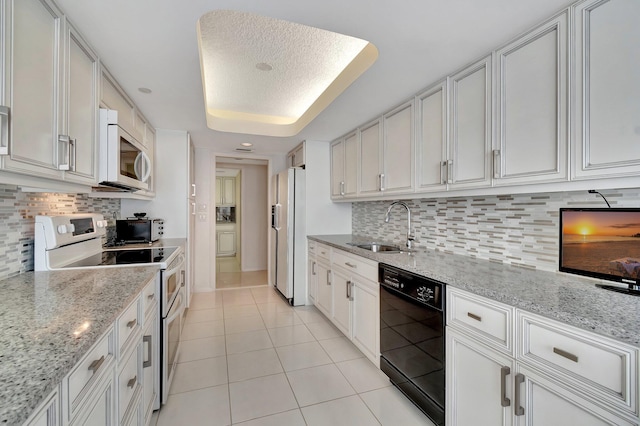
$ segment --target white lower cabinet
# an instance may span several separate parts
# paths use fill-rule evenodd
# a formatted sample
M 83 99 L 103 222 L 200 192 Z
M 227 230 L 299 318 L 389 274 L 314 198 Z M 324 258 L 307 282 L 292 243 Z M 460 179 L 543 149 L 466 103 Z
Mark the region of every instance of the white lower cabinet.
M 158 366 L 159 362 L 159 325 L 158 310 L 156 307 L 145 319 L 145 328 L 143 332 L 142 384 L 143 388 L 142 407 L 143 410 L 142 415 L 144 425 L 149 425 L 154 409 L 158 408 L 155 403 L 159 394 L 159 371 Z
M 217 256 L 232 256 L 236 254 L 236 231 L 217 231 Z
M 315 266 L 317 280 L 316 297 L 314 303 L 319 310 L 377 366 L 379 366 L 379 336 L 380 332 L 379 327 L 379 285 L 377 281 L 378 263 L 334 248 L 329 250 L 326 246 L 319 245 L 316 251 L 317 257 L 317 262 Z
M 58 389 L 56 388 L 36 412 L 30 416 L 24 424 L 28 426 L 56 426 L 60 425 L 60 413 L 59 406 L 60 402 Z
M 638 349 L 610 339 L 492 301 L 449 287 L 447 291 L 447 323 L 446 422 L 448 426 L 484 425 L 549 426 L 582 425 L 638 425 Z M 495 336 L 504 334 L 481 332 L 487 330 L 507 330 L 506 345 L 496 345 Z M 467 316 L 472 320 L 468 322 L 460 320 Z M 508 343 L 513 339 L 515 348 Z
M 110 426 L 118 423 L 115 421 L 114 378 L 113 374 L 107 374 L 95 387 L 95 392 L 93 396 L 82 409 L 79 414 L 70 424 L 74 426 L 102 426 Z

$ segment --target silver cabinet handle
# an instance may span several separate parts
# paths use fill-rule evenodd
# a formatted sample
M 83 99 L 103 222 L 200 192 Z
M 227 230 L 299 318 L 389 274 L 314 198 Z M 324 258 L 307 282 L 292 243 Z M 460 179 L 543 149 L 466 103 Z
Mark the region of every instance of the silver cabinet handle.
M 331 281 L 331 271 L 329 270 L 327 270 L 327 285 L 331 285 L 332 284 Z
M 181 276 L 182 282 L 181 286 L 184 287 L 186 286 L 186 272 L 185 270 L 181 270 Z
M 135 386 L 137 382 L 137 376 L 135 376 L 127 382 L 127 387 L 133 389 Z
M 355 284 L 352 280 L 350 286 L 349 299 L 351 301 L 355 300 L 354 299 L 353 288 Z
M 482 320 L 481 316 L 474 314 L 470 312 L 467 312 L 467 316 L 477 321 L 481 322 Z
M 99 358 L 100 359 L 95 360 L 89 365 L 88 370 L 95 374 L 96 371 L 101 367 L 105 360 L 105 356 L 104 355 Z
M 352 268 L 357 268 L 357 265 L 355 264 L 353 264 L 349 262 L 345 262 L 345 265 Z
M 501 369 L 501 406 L 503 407 L 509 407 L 511 402 L 510 399 L 506 397 L 506 378 L 510 373 L 510 367 L 504 365 Z
M 153 293 L 149 295 L 146 297 L 150 300 L 151 300 L 155 297 L 155 293 Z
M 58 170 L 62 170 L 66 171 L 70 170 L 70 159 L 71 155 L 70 151 L 70 140 L 69 136 L 65 135 L 59 135 L 58 138 L 57 152 L 58 164 Z
M 514 396 L 515 400 L 514 405 L 514 415 L 519 416 L 524 415 L 525 410 L 520 404 L 520 397 L 521 399 L 520 390 L 521 385 L 525 380 L 524 374 L 518 373 L 515 377 L 515 387 Z
M 340 183 L 340 195 L 343 196 L 345 195 L 345 183 L 346 182 L 342 181 Z
M 196 197 L 196 184 L 194 183 L 191 184 L 192 190 L 191 195 L 192 197 Z
M 448 160 L 447 163 L 447 183 L 451 184 L 452 183 L 453 183 L 452 173 L 453 169 L 453 160 Z
M 496 149 L 497 150 L 493 150 L 493 162 L 494 178 L 498 179 L 498 178 L 502 177 L 500 175 L 500 150 Z
M 77 139 L 74 138 L 69 140 L 70 151 L 69 155 L 70 159 L 70 170 L 75 172 L 76 171 L 77 151 Z
M 350 289 L 351 281 L 347 281 L 346 284 L 346 298 L 349 299 L 351 298 Z
M 126 324 L 128 328 L 133 328 L 135 327 L 137 323 L 137 319 L 134 319 L 130 321 Z
M 143 337 L 143 343 L 147 343 L 147 360 L 143 362 L 143 368 L 146 368 L 152 366 L 152 336 L 150 335 L 146 335 L 144 336 Z
M 442 161 L 441 164 L 440 170 L 441 184 L 446 184 L 447 182 L 446 173 L 447 165 L 447 161 Z
M 9 115 L 10 109 L 6 106 L 0 106 L 0 155 L 9 155 L 9 125 L 10 127 Z
M 316 263 L 314 260 L 312 263 L 312 275 L 316 276 Z
M 380 187 L 380 191 L 385 191 L 386 187 L 385 189 L 386 184 L 385 180 L 385 174 L 383 173 L 381 174 L 380 175 L 380 182 L 381 180 Z
M 578 356 L 575 355 L 556 347 L 553 347 L 553 352 L 558 355 L 577 363 L 578 361 Z

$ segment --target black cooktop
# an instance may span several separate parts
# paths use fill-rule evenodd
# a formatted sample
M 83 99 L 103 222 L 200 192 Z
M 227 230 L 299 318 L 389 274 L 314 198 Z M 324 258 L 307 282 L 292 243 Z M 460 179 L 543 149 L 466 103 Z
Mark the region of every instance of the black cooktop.
M 68 265 L 65 267 L 82 267 L 119 265 L 160 263 L 165 262 L 177 249 L 176 247 L 150 248 L 132 249 L 112 250 L 104 251 Z

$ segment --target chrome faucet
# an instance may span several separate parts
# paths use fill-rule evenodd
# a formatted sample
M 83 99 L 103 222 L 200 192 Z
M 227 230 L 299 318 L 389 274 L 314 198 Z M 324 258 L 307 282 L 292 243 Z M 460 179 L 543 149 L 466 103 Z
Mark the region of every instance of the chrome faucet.
M 408 225 L 407 233 L 407 237 L 406 246 L 409 250 L 413 247 L 413 241 L 415 240 L 415 236 L 412 234 L 411 221 L 411 212 L 409 206 L 405 202 L 399 201 L 394 201 L 389 207 L 386 213 L 384 221 L 386 223 L 388 223 L 390 219 L 390 214 L 392 209 L 395 205 L 399 205 L 403 207 L 407 210 L 407 227 Z

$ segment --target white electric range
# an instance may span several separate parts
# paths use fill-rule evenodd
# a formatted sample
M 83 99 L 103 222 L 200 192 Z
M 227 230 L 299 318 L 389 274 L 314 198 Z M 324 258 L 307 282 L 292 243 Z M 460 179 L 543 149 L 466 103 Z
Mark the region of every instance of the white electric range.
M 117 247 L 103 248 L 103 241 L 108 223 L 101 214 L 91 213 L 82 213 L 53 216 L 37 215 L 35 220 L 34 264 L 36 271 L 101 268 L 106 267 L 129 267 L 151 265 L 157 265 L 160 271 L 159 289 L 160 299 L 159 319 L 160 329 L 160 362 L 156 364 L 154 375 L 159 378 L 160 388 L 158 392 L 159 398 L 154 403 L 154 409 L 160 408 L 160 401 L 164 404 L 168 397 L 169 390 L 177 364 L 186 302 L 185 287 L 185 259 L 182 247 Z

